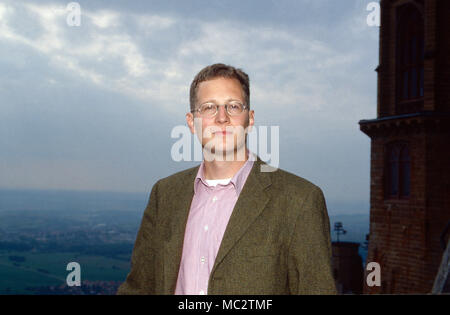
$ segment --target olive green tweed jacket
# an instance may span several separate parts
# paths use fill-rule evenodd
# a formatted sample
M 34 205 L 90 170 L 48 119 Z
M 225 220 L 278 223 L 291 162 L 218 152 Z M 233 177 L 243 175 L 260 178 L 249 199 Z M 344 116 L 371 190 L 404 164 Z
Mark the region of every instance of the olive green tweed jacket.
M 208 294 L 250 294 L 254 295 L 277 294 L 336 294 L 336 289 L 331 270 L 331 249 L 329 220 L 323 194 L 320 188 L 300 177 L 279 169 L 273 172 L 261 172 L 261 166 L 265 164 L 258 156 L 235 205 L 220 246 L 208 283 Z M 118 289 L 118 294 L 174 294 L 182 252 L 185 228 L 194 193 L 193 184 L 199 165 L 160 180 L 153 186 L 133 250 L 131 268 L 126 280 Z

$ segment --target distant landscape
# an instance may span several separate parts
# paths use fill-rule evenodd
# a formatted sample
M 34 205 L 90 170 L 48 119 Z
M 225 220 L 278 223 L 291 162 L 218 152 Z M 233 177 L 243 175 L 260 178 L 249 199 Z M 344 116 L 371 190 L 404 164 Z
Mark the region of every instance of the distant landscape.
M 0 294 L 114 294 L 118 287 L 125 279 L 130 267 L 131 252 L 144 209 L 148 200 L 148 194 L 92 192 L 19 190 L 0 190 Z M 350 215 L 330 215 L 332 239 L 337 240 L 333 228 L 335 222 L 342 222 L 347 233 L 340 236 L 340 240 L 363 243 L 369 230 L 369 216 L 364 214 Z M 82 287 L 70 287 L 66 286 L 67 264 L 74 261 L 81 265 Z M 365 262 L 366 250 L 360 246 L 360 254 Z

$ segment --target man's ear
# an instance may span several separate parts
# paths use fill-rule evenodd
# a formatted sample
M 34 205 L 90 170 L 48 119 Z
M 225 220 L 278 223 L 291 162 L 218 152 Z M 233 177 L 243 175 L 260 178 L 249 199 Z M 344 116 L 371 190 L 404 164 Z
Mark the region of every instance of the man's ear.
M 186 116 L 186 121 L 190 130 L 192 134 L 195 134 L 194 119 L 194 117 L 192 113 L 187 113 Z
M 253 128 L 254 122 L 254 110 L 252 110 L 249 112 L 248 125 L 248 132 L 251 132 Z

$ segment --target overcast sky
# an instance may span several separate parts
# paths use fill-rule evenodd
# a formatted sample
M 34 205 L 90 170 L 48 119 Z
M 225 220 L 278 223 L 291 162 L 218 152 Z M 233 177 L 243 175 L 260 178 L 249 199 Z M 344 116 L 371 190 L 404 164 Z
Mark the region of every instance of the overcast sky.
M 1 0 L 0 5 L 0 188 L 20 188 L 149 192 L 155 180 L 196 165 L 200 162 L 174 162 L 169 151 L 177 139 L 170 138 L 174 126 L 185 125 L 185 114 L 188 110 L 189 86 L 196 73 L 205 66 L 217 62 L 227 63 L 241 68 L 249 74 L 251 81 L 251 106 L 255 111 L 255 126 L 280 126 L 280 168 L 310 180 L 324 190 L 330 213 L 352 212 L 369 213 L 370 140 L 359 129 L 358 120 L 376 117 L 376 68 L 378 64 L 378 42 L 379 28 L 367 26 L 367 0 L 252 0 L 202 1 L 198 0 L 146 1 L 78 1 L 81 8 L 81 26 L 67 25 L 67 1 L 35 1 Z

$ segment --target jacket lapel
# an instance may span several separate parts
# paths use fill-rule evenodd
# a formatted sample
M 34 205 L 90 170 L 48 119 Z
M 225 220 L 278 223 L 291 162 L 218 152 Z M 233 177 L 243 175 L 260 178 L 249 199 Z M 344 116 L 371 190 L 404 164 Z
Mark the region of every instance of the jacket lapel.
M 260 214 L 268 202 L 270 198 L 266 192 L 264 191 L 266 187 L 270 186 L 271 182 L 269 174 L 265 172 L 261 172 L 261 165 L 266 165 L 258 156 L 247 179 L 236 203 L 225 231 L 211 274 L 212 274 L 228 253 L 239 240 L 254 221 Z

